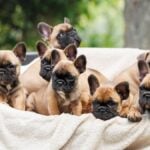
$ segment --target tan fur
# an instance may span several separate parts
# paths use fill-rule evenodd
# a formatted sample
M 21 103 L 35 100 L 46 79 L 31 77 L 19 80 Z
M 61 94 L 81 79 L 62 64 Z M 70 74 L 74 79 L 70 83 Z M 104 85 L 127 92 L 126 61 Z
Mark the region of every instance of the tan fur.
M 81 92 L 82 90 L 81 94 L 80 99 L 82 103 L 83 107 L 82 109 L 84 110 L 81 112 L 86 113 L 91 112 L 91 96 L 89 88 L 88 79 L 89 75 L 93 74 L 94 75 L 95 75 L 101 85 L 101 83 L 106 83 L 104 82 L 108 81 L 106 77 L 101 73 L 96 70 L 88 68 L 87 67 L 86 71 L 79 76 L 79 83 L 81 87 Z
M 107 83 L 102 84 L 104 83 L 100 84 L 100 85 L 96 90 L 93 96 L 92 97 L 92 101 L 97 100 L 99 100 L 101 102 L 108 103 L 106 102 L 110 100 L 110 99 L 117 103 L 118 104 L 117 111 L 119 114 L 122 107 L 121 105 L 121 101 L 120 97 L 117 92 L 116 92 L 114 83 L 110 82 L 105 82 Z
M 150 74 L 147 74 L 144 78 L 141 83 L 142 86 L 143 84 L 145 88 L 150 88 Z
M 77 79 L 75 89 L 70 93 L 69 98 L 65 97 L 64 93 L 62 92 L 57 93 L 52 87 L 52 85 L 51 80 L 47 87 L 46 85 L 45 87 L 44 87 L 36 93 L 32 93 L 27 100 L 26 105 L 27 110 L 32 111 L 38 112 L 38 113 L 46 115 L 54 115 L 59 114 L 66 111 L 67 112 L 72 113 L 76 115 L 80 115 L 82 111 L 82 106 L 80 101 L 79 100 L 79 96 L 80 98 L 81 91 L 78 85 L 78 81 Z M 55 70 L 63 72 L 64 71 L 71 71 L 72 75 L 73 75 L 77 77 L 79 76 L 79 74 L 77 70 L 75 68 L 72 61 L 66 60 L 62 60 L 56 65 L 53 71 L 54 72 Z
M 50 47 L 60 47 L 59 43 L 58 43 L 56 38 L 59 32 L 60 34 L 60 31 L 70 31 L 68 30 L 72 29 L 72 25 L 67 23 L 61 23 L 63 24 L 59 24 L 55 26 L 54 25 L 53 31 L 47 42 L 48 43 Z
M 24 110 L 25 110 L 25 101 L 26 95 L 25 90 L 21 84 L 20 83 L 14 88 L 12 88 L 11 85 L 7 85 L 7 89 L 8 91 L 5 95 L 2 91 L 0 94 L 0 102 L 2 103 L 6 103 L 17 109 Z M 19 79 L 20 70 L 20 67 L 21 65 L 19 60 L 12 51 L 6 50 L 1 50 L 0 53 L 0 64 L 5 64 L 10 63 L 16 66 L 16 75 Z
M 28 92 L 30 94 L 32 92 L 38 91 L 40 88 L 45 86 L 48 85 L 48 82 L 42 78 L 39 74 L 40 70 L 40 62 L 41 62 L 40 58 L 37 58 L 37 59 L 24 73 L 20 75 L 20 80 L 22 84 Z M 43 58 L 47 58 L 49 61 L 51 57 L 51 51 L 54 49 L 50 49 L 46 51 L 43 57 Z M 60 59 L 67 59 L 67 58 L 62 50 L 58 49 L 55 49 L 59 52 L 60 56 Z
M 137 121 L 141 120 L 142 116 L 140 112 L 139 99 L 139 94 L 138 96 L 139 91 L 140 81 L 139 73 L 137 65 L 137 62 L 130 67 L 126 69 L 126 70 L 122 72 L 117 76 L 114 78 L 114 82 L 117 83 L 122 82 L 120 81 L 125 81 L 129 82 L 130 90 L 130 97 L 126 100 L 122 102 L 122 109 L 120 113 L 121 116 L 127 117 L 132 121 Z M 144 53 L 138 56 L 137 59 L 140 60 L 145 60 L 148 64 L 150 61 L 150 53 L 148 52 L 149 53 Z M 150 78 L 147 76 L 142 82 L 142 83 L 145 82 L 145 85 L 148 86 L 150 85 L 148 78 Z

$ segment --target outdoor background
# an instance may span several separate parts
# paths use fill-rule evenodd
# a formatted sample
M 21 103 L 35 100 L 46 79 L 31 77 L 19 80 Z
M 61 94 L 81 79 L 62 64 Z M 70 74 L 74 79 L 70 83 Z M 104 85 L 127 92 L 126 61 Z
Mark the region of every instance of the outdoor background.
M 27 45 L 30 50 L 35 50 L 35 42 L 41 38 L 37 30 L 37 22 L 43 21 L 53 26 L 59 23 L 63 22 L 64 17 L 70 18 L 71 22 L 75 27 L 79 33 L 79 34 L 82 39 L 81 47 L 136 47 L 146 49 L 150 49 L 150 0 L 0 0 L 0 49 L 11 49 L 17 42 L 21 41 L 25 41 Z

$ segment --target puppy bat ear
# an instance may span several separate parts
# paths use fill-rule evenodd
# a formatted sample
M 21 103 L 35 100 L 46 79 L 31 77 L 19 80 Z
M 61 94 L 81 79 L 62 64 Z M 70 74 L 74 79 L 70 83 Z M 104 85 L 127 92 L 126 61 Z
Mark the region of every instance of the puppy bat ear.
M 69 60 L 74 61 L 76 59 L 77 53 L 77 47 L 73 44 L 69 44 L 64 50 L 64 52 L 66 56 Z
M 86 63 L 87 65 L 86 57 L 84 55 L 80 55 L 75 61 L 74 64 L 77 69 L 79 72 L 79 73 L 83 73 L 86 69 Z
M 25 59 L 26 55 L 26 44 L 24 42 L 20 42 L 18 43 L 17 43 L 13 49 L 14 54 L 18 57 L 21 63 L 23 63 Z
M 148 66 L 146 62 L 144 61 L 146 60 L 139 60 L 138 63 L 138 68 L 140 79 L 141 82 L 145 76 L 148 72 Z
M 38 52 L 38 54 L 40 57 L 41 58 L 42 58 L 45 52 L 46 52 L 48 48 L 47 48 L 46 44 L 41 41 L 38 41 L 36 44 L 36 48 Z
M 47 40 L 48 40 L 53 30 L 53 27 L 49 26 L 47 23 L 41 22 L 39 24 L 38 22 L 37 28 L 42 37 L 46 39 Z
M 88 77 L 88 82 L 91 95 L 93 95 L 98 87 L 100 86 L 98 79 L 95 77 L 97 76 L 91 75 Z
M 123 100 L 124 100 L 128 98 L 129 96 L 130 91 L 129 87 L 129 83 L 125 81 L 123 82 L 122 82 L 116 85 L 115 88 L 116 91 L 119 95 L 122 101 Z
M 64 17 L 64 23 L 66 23 L 70 24 L 70 19 L 66 17 Z
M 146 60 L 150 53 L 150 52 L 148 52 L 140 54 L 137 58 L 137 60 Z
M 58 51 L 56 50 L 52 50 L 51 55 L 51 64 L 55 66 L 60 60 L 60 55 Z

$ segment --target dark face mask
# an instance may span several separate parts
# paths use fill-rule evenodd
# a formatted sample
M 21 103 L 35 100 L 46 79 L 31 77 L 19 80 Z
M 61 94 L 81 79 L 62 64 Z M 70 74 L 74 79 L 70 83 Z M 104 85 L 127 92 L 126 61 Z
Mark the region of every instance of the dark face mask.
M 14 64 L 8 63 L 10 64 L 6 64 L 0 65 L 0 84 L 5 84 L 3 85 L 12 84 L 15 82 L 17 82 L 15 81 L 19 79 L 18 78 L 16 74 L 16 66 L 12 65 Z
M 61 46 L 61 49 L 63 49 L 70 44 L 74 44 L 78 47 L 79 47 L 81 40 L 81 39 L 78 35 L 77 31 L 74 29 L 72 29 L 66 32 L 62 31 L 57 35 L 57 37 L 58 42 Z
M 111 100 L 105 103 L 103 103 L 98 100 L 94 100 L 92 104 L 93 110 L 92 112 L 95 117 L 99 119 L 106 120 L 110 119 L 118 115 L 117 110 L 117 108 L 118 104 Z
M 139 90 L 140 94 L 139 92 L 139 103 L 143 111 L 143 113 L 146 109 L 149 110 L 150 110 L 150 88 L 146 88 L 143 86 L 141 86 Z
M 76 78 L 69 73 L 63 73 L 65 74 L 58 73 L 54 73 L 52 76 L 52 85 L 53 89 L 55 89 L 57 91 L 61 91 L 65 93 L 69 93 L 72 92 L 73 88 L 74 90 Z
M 43 59 L 42 61 L 41 59 L 41 64 L 40 75 L 42 78 L 49 82 L 51 78 L 52 73 L 54 66 L 55 65 L 51 64 L 51 60 Z

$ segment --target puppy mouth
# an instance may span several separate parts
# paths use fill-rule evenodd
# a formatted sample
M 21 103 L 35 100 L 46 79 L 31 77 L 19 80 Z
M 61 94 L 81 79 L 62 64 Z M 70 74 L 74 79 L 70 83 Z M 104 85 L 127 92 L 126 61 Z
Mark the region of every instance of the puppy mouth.
M 106 120 L 110 119 L 116 116 L 118 116 L 118 112 L 111 108 L 106 108 L 108 107 L 104 108 L 106 107 L 99 107 L 99 108 L 94 110 L 94 108 L 92 112 L 95 117 L 99 119 Z
M 112 118 L 117 116 L 118 115 L 110 112 L 109 113 L 107 112 L 102 113 L 97 111 L 93 111 L 92 114 L 98 119 L 104 120 L 108 120 Z

